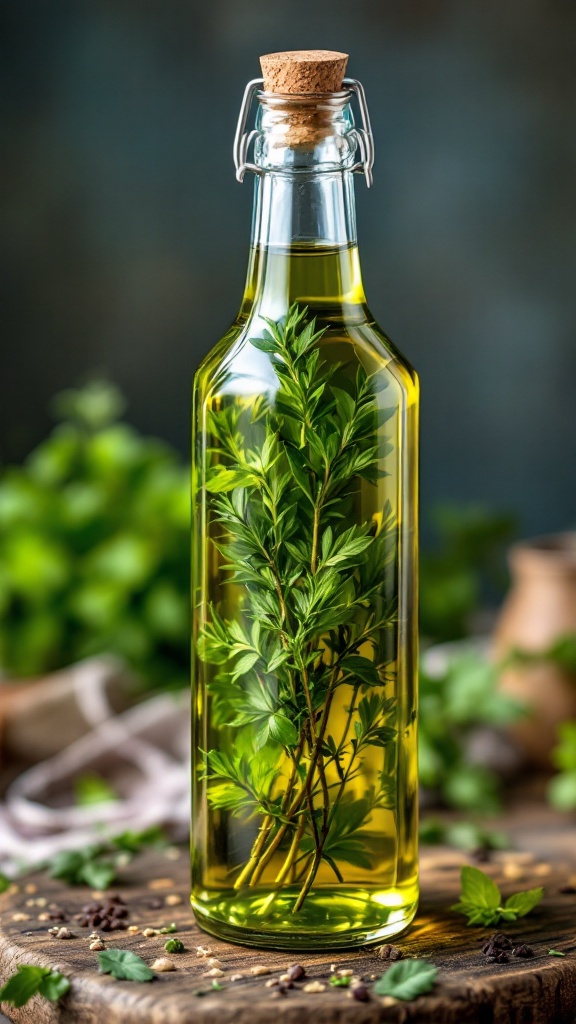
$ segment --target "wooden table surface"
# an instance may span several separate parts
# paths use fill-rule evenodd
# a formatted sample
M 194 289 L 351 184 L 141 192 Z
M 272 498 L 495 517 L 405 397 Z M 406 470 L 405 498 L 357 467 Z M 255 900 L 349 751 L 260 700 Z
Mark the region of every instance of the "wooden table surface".
M 573 821 L 539 807 L 517 811 L 505 823 L 519 853 L 499 854 L 490 865 L 481 865 L 500 883 L 504 894 L 541 884 L 547 889 L 543 903 L 527 918 L 503 927 L 508 935 L 535 948 L 533 960 L 512 959 L 507 965 L 489 964 L 480 949 L 493 929 L 468 928 L 463 918 L 447 909 L 457 899 L 460 865 L 468 860 L 464 854 L 441 848 L 425 848 L 422 858 L 422 903 L 417 919 L 406 935 L 396 940 L 406 957 L 425 956 L 439 967 L 439 982 L 433 992 L 412 1002 L 386 1005 L 374 994 L 367 1003 L 355 1002 L 343 988 L 328 988 L 322 993 L 303 993 L 301 984 L 277 1000 L 265 983 L 298 960 L 306 969 L 306 980 L 328 981 L 332 967 L 352 969 L 369 984 L 387 968 L 375 949 L 329 955 L 309 953 L 298 955 L 257 951 L 221 942 L 203 934 L 194 923 L 187 902 L 188 865 L 185 851 L 146 853 L 135 860 L 117 889 L 130 907 L 129 923 L 140 927 L 138 935 L 120 931 L 103 936 L 108 947 L 134 950 L 149 964 L 164 953 L 165 936 L 143 937 L 142 929 L 175 923 L 188 952 L 174 957 L 178 971 L 158 975 L 152 983 L 120 982 L 97 972 L 97 954 L 89 950 L 89 928 L 82 928 L 73 916 L 92 897 L 88 889 L 72 889 L 41 874 L 28 878 L 16 891 L 0 896 L 0 976 L 5 979 L 22 962 L 55 967 L 71 978 L 71 991 L 58 1006 L 36 997 L 19 1011 L 2 1006 L 14 1021 L 24 1024 L 269 1024 L 378 1024 L 573 1024 L 576 1020 L 576 896 L 559 892 L 576 872 L 576 828 Z M 37 920 L 46 909 L 29 903 L 40 898 L 64 908 L 76 938 L 60 941 L 47 932 L 52 923 Z M 207 964 L 195 951 L 198 946 L 209 947 L 224 966 L 223 990 L 199 996 L 195 993 L 208 990 L 212 981 L 202 976 Z M 268 967 L 270 975 L 252 976 L 251 969 L 257 966 Z M 561 959 L 547 955 L 551 947 L 567 954 Z M 230 982 L 233 973 L 243 973 L 243 979 Z

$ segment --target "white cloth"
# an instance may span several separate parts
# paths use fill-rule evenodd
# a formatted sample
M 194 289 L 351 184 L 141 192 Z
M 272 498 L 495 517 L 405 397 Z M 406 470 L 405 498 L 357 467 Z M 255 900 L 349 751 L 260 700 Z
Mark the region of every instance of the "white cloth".
M 37 863 L 64 849 L 74 849 L 129 829 L 139 831 L 154 825 L 166 826 L 176 839 L 187 834 L 189 819 L 189 702 L 187 696 L 170 694 L 154 697 L 117 715 L 109 704 L 105 685 L 109 666 L 105 660 L 92 659 L 73 667 L 75 700 L 87 724 L 87 733 L 57 754 L 24 771 L 9 787 L 0 810 L 0 867 L 10 872 L 20 865 Z M 78 807 L 74 799 L 74 779 L 91 771 L 103 775 L 118 795 L 118 800 Z

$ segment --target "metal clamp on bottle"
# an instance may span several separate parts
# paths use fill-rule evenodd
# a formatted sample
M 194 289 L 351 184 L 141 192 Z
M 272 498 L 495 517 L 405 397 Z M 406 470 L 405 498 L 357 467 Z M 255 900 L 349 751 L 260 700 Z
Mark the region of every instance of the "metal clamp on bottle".
M 258 134 L 257 129 L 246 131 L 253 100 L 257 93 L 263 91 L 264 78 L 255 78 L 247 83 L 244 93 L 233 144 L 233 155 L 236 171 L 236 177 L 239 182 L 243 181 L 246 170 L 258 175 L 262 175 L 262 168 L 247 160 L 249 147 Z M 349 169 L 353 172 L 363 173 L 368 187 L 372 186 L 373 178 L 372 170 L 374 163 L 374 143 L 365 91 L 360 81 L 350 78 L 343 78 L 343 84 L 350 99 L 353 93 L 357 99 L 362 125 L 352 130 L 357 141 L 361 159 Z

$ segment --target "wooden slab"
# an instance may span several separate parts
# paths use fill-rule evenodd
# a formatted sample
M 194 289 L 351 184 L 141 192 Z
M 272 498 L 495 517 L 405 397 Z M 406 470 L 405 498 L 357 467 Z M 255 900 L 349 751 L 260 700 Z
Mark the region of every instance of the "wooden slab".
M 527 918 L 504 928 L 509 935 L 535 947 L 534 960 L 513 960 L 507 965 L 487 964 L 480 947 L 492 930 L 466 927 L 465 920 L 447 909 L 457 899 L 460 866 L 467 858 L 458 852 L 428 848 L 423 857 L 423 891 L 421 911 L 407 935 L 396 940 L 406 956 L 428 957 L 440 968 L 439 983 L 433 993 L 412 1002 L 386 1006 L 374 995 L 368 1003 L 353 1002 L 344 988 L 334 988 L 320 994 L 305 994 L 300 987 L 275 1000 L 265 978 L 247 974 L 256 964 L 269 967 L 275 976 L 296 960 L 305 966 L 308 979 L 328 980 L 332 963 L 338 968 L 351 968 L 369 982 L 387 968 L 374 949 L 330 955 L 269 953 L 234 946 L 208 937 L 195 926 L 187 902 L 188 865 L 185 850 L 173 861 L 163 853 L 146 854 L 133 862 L 118 890 L 130 907 L 129 923 L 157 928 L 174 921 L 188 952 L 173 958 L 179 969 L 145 984 L 119 982 L 97 972 L 97 954 L 89 950 L 87 937 L 91 929 L 82 928 L 71 918 L 92 897 L 89 890 L 70 888 L 39 874 L 25 881 L 38 886 L 36 894 L 21 890 L 0 896 L 0 975 L 3 980 L 22 962 L 56 967 L 72 980 L 71 992 L 57 1007 L 37 997 L 19 1011 L 1 1007 L 15 1021 L 24 1024 L 250 1024 L 374 1024 L 385 1021 L 400 1024 L 573 1024 L 576 1019 L 576 896 L 558 892 L 576 870 L 576 831 L 573 822 L 536 807 L 504 823 L 513 832 L 518 849 L 532 852 L 537 860 L 521 868 L 524 877 L 507 881 L 502 859 L 483 867 L 497 879 L 505 894 L 542 883 L 547 888 L 543 904 Z M 152 938 L 117 932 L 104 936 L 108 947 L 134 950 L 149 963 L 162 954 L 166 935 Z M 40 896 L 66 910 L 76 939 L 56 940 L 46 932 L 51 923 L 37 921 L 44 909 L 26 903 Z M 226 968 L 222 991 L 199 996 L 194 993 L 210 988 L 211 981 L 201 976 L 208 966 L 195 954 L 197 945 L 209 946 Z M 157 907 L 159 900 L 175 894 L 182 897 L 181 905 Z M 567 954 L 563 959 L 548 956 L 551 947 Z M 226 978 L 238 971 L 247 977 L 232 983 Z M 150 888 L 158 878 L 167 880 L 163 888 Z M 29 914 L 29 920 L 14 920 L 14 914 Z

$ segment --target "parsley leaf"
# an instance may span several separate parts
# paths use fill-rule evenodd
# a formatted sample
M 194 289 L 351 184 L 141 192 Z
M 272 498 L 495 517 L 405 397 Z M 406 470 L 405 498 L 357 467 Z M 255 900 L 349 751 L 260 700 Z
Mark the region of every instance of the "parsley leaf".
M 461 870 L 461 888 L 460 901 L 450 908 L 467 916 L 469 925 L 479 925 L 488 926 L 496 924 L 502 919 L 506 921 L 513 921 L 528 914 L 541 900 L 544 890 L 540 887 L 515 894 L 507 899 L 503 906 L 500 890 L 494 881 L 477 868 L 464 865 Z
M 102 973 L 111 974 L 115 979 L 142 982 L 151 981 L 154 977 L 154 973 L 139 956 L 130 950 L 112 949 L 108 949 L 98 953 L 99 966 Z
M 554 949 L 550 949 L 547 954 L 550 956 L 559 957 L 563 957 L 567 955 L 565 953 Z
M 10 1003 L 16 1008 L 26 1005 L 31 998 L 38 993 L 48 1000 L 56 1002 L 67 993 L 70 987 L 70 981 L 57 971 L 32 965 L 20 964 L 16 973 L 9 978 L 0 990 L 0 1002 Z
M 429 992 L 436 983 L 438 971 L 434 965 L 423 959 L 401 960 L 391 966 L 374 985 L 374 992 L 378 995 L 390 996 L 400 1000 L 409 1001 Z

